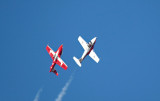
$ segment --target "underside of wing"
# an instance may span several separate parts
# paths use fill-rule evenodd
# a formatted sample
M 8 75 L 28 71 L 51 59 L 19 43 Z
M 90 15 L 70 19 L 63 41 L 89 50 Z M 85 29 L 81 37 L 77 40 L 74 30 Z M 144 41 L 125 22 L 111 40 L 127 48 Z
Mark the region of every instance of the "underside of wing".
M 94 51 L 95 50 L 92 50 L 89 55 L 94 61 L 98 63 L 99 62 L 99 58 L 98 57 Z
M 68 67 L 67 66 L 60 57 L 58 57 L 56 63 L 61 67 L 66 70 Z
M 53 60 L 54 58 L 55 52 L 47 45 L 46 49 L 49 54 Z
M 87 50 L 88 46 L 87 42 L 80 36 L 79 35 L 78 40 L 84 49 L 85 50 Z

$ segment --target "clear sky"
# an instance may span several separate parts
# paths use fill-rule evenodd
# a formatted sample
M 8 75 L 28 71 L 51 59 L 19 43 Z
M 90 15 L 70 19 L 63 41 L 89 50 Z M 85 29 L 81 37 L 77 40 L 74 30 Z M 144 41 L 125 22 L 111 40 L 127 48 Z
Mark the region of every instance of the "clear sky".
M 160 0 L 1 0 L 0 3 L 0 69 L 0 101 L 33 101 L 38 91 L 40 94 L 39 101 L 54 101 L 73 73 L 74 73 L 72 80 L 62 100 L 65 101 L 160 101 L 160 23 Z M 94 36 L 98 37 L 94 49 L 96 53 L 100 58 L 100 61 L 97 65 L 88 55 L 82 64 L 82 68 L 79 68 L 72 58 L 75 56 L 80 58 L 83 52 L 83 49 L 77 39 L 80 34 L 88 43 Z M 63 45 L 63 53 L 61 57 L 68 66 L 66 71 L 61 68 L 56 64 L 56 68 L 59 74 L 58 78 L 54 73 L 49 73 L 49 68 L 52 62 L 52 60 L 46 50 L 46 46 L 48 43 L 55 52 L 62 43 Z

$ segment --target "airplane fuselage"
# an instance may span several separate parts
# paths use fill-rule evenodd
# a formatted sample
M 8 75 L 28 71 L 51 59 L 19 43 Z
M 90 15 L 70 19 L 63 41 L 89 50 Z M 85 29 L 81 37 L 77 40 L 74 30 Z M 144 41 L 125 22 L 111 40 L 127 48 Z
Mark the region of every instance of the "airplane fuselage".
M 61 45 L 55 53 L 56 54 L 52 57 L 54 58 L 52 64 L 51 68 L 50 66 L 50 71 L 48 72 L 50 72 L 54 71 L 54 67 L 56 63 L 58 57 L 61 57 L 63 48 L 63 45 Z
M 84 52 L 82 55 L 81 59 L 80 57 L 80 62 L 82 62 L 85 58 L 88 54 L 89 56 L 89 54 L 92 50 L 94 47 L 96 41 L 96 37 L 94 38 L 88 43 L 88 47 Z

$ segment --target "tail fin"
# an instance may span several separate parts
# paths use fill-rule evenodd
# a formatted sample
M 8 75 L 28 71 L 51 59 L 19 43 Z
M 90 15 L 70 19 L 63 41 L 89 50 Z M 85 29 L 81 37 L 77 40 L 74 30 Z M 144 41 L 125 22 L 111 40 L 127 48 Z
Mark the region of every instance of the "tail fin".
M 73 57 L 74 61 L 81 67 L 81 59 L 79 60 L 75 57 Z

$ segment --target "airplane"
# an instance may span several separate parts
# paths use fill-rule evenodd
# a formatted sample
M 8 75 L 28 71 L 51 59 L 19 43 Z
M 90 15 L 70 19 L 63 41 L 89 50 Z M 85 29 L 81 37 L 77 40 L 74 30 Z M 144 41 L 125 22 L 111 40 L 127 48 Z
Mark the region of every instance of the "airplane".
M 60 57 L 61 57 L 63 48 L 63 45 L 60 46 L 56 52 L 55 52 L 47 45 L 46 49 L 49 54 L 51 57 L 53 61 L 51 66 L 50 67 L 50 71 L 48 72 L 52 72 L 58 76 L 58 72 L 56 71 L 55 66 L 57 64 L 61 67 L 66 70 L 68 67 L 67 66 Z
M 97 37 L 95 37 L 88 43 L 80 36 L 79 35 L 78 40 L 82 46 L 84 50 L 84 52 L 81 58 L 79 59 L 78 59 L 74 56 L 73 58 L 75 62 L 80 66 L 78 67 L 81 67 L 81 63 L 88 54 L 94 61 L 98 63 L 100 59 L 98 57 L 94 51 L 93 49 L 96 41 Z

